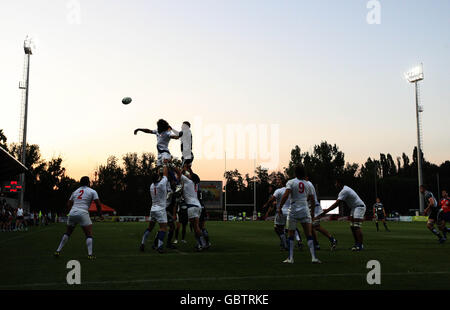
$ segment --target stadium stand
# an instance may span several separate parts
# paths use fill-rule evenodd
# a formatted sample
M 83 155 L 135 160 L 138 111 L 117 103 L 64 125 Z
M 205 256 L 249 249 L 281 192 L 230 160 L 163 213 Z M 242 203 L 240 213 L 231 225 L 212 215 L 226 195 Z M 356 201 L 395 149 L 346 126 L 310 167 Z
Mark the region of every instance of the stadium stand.
M 17 160 L 10 154 L 4 149 L 0 146 L 0 181 L 8 180 L 9 178 L 25 172 L 29 170 L 21 163 Z

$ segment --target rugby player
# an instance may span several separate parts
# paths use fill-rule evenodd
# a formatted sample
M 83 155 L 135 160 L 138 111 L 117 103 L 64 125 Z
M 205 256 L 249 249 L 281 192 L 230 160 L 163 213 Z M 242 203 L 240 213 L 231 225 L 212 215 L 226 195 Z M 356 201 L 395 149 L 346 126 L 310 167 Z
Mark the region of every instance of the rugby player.
M 63 236 L 57 249 L 53 255 L 58 258 L 63 247 L 67 242 L 74 230 L 76 225 L 79 224 L 86 236 L 86 244 L 88 252 L 88 259 L 92 260 L 96 258 L 93 254 L 93 245 L 92 222 L 89 215 L 89 208 L 93 200 L 96 205 L 98 214 L 101 220 L 103 219 L 100 200 L 96 191 L 89 187 L 90 183 L 89 177 L 83 176 L 80 180 L 80 187 L 72 193 L 67 205 L 70 210 L 67 221 L 67 227 L 66 232 Z
M 182 128 L 180 138 L 181 146 L 182 158 L 182 167 L 186 165 L 191 166 L 194 159 L 194 156 L 192 150 L 192 134 L 190 129 L 191 125 L 188 121 L 184 121 L 182 125 Z
M 19 205 L 18 209 L 16 211 L 16 220 L 15 229 L 17 230 L 21 230 L 23 224 L 25 227 L 24 216 L 24 212 L 23 208 Z
M 198 197 L 201 207 L 201 213 L 199 219 L 199 227 L 202 233 L 202 235 L 205 241 L 205 244 L 204 249 L 209 249 L 211 245 L 209 237 L 209 233 L 207 229 L 206 228 L 206 224 L 207 218 L 206 209 L 202 199 L 202 193 L 200 189 L 198 187 L 197 195 L 198 193 Z
M 427 207 L 424 211 L 425 216 L 429 214 L 427 223 L 427 227 L 434 235 L 438 237 L 438 242 L 441 243 L 445 242 L 446 239 L 444 238 L 434 226 L 437 221 L 438 213 L 440 208 L 439 207 L 436 199 L 432 193 L 428 190 L 428 186 L 426 185 L 421 185 L 420 188 L 420 192 L 423 194 Z
M 297 222 L 301 223 L 307 239 L 307 243 L 312 257 L 312 263 L 321 263 L 321 261 L 316 257 L 314 243 L 312 235 L 312 223 L 310 210 L 308 207 L 308 203 L 310 203 L 312 212 L 314 215 L 315 202 L 313 192 L 309 184 L 304 180 L 305 176 L 305 169 L 301 166 L 297 166 L 295 169 L 296 178 L 289 180 L 286 184 L 286 189 L 282 197 L 280 204 L 280 208 L 283 208 L 290 195 L 290 205 L 286 223 L 288 228 L 289 240 L 289 256 L 283 263 L 294 263 L 294 259 L 293 254 L 295 229 L 297 226 Z
M 350 219 L 351 224 L 350 225 L 352 233 L 354 238 L 355 244 L 351 249 L 353 251 L 360 251 L 364 249 L 363 242 L 363 236 L 361 226 L 364 220 L 364 216 L 366 211 L 366 207 L 364 203 L 353 189 L 345 185 L 343 181 L 338 177 L 335 182 L 336 188 L 340 191 L 337 199 L 335 203 L 328 208 L 322 211 L 324 212 L 318 217 L 322 217 L 327 213 L 336 208 L 341 204 L 345 202 L 347 206 L 351 208 Z
M 379 229 L 379 226 L 378 221 L 382 221 L 386 231 L 390 231 L 387 226 L 385 218 L 386 218 L 386 213 L 383 205 L 381 202 L 380 198 L 376 197 L 376 202 L 373 206 L 373 211 L 376 227 L 378 233 Z
M 152 203 L 150 214 L 150 220 L 149 225 L 142 238 L 140 247 L 140 251 L 145 251 L 145 243 L 149 235 L 157 223 L 159 224 L 159 229 L 153 247 L 155 249 L 160 253 L 164 253 L 163 247 L 164 243 L 164 239 L 167 229 L 167 223 L 168 223 L 166 207 L 167 209 L 168 172 L 167 164 L 164 164 L 162 168 L 158 168 L 158 173 L 152 176 L 152 183 L 150 186 L 150 191 Z
M 188 221 L 193 225 L 196 241 L 197 239 L 197 244 L 195 247 L 195 251 L 200 251 L 207 246 L 202 233 L 200 229 L 199 222 L 201 211 L 201 205 L 198 199 L 197 193 L 200 180 L 198 176 L 192 172 L 191 168 L 185 165 L 182 170 L 183 171 L 178 171 L 178 177 L 182 185 L 182 193 L 188 210 Z
M 314 198 L 315 202 L 314 215 L 314 219 L 312 225 L 312 232 L 314 240 L 315 248 L 316 250 L 320 250 L 320 246 L 317 237 L 317 231 L 324 235 L 326 237 L 327 237 L 330 242 L 330 246 L 331 250 L 335 250 L 337 245 L 337 241 L 326 229 L 321 226 L 320 222 L 320 218 L 317 217 L 323 212 L 323 211 L 321 206 L 317 197 L 317 192 L 316 194 L 315 188 L 311 181 L 310 181 L 308 176 L 305 177 L 306 182 L 310 185 L 313 191 Z
M 277 179 L 278 186 L 282 186 L 272 193 L 267 202 L 263 205 L 262 209 L 264 209 L 268 206 L 270 206 L 267 211 L 265 217 L 275 208 L 274 229 L 275 232 L 280 239 L 280 248 L 287 251 L 289 247 L 287 242 L 287 238 L 288 230 L 285 226 L 288 212 L 290 205 L 290 199 L 286 202 L 283 208 L 280 208 L 281 199 L 285 191 L 286 187 L 286 179 L 279 177 Z M 296 238 L 298 249 L 302 250 L 303 246 L 301 237 L 300 232 L 296 226 L 295 231 L 295 240 Z
M 439 211 L 438 218 L 438 225 L 443 234 L 443 236 L 446 240 L 447 233 L 450 229 L 446 227 L 446 223 L 450 222 L 450 198 L 448 197 L 448 193 L 446 190 L 442 190 L 442 198 L 440 202 L 441 210 Z
M 158 153 L 157 162 L 157 166 L 161 166 L 165 163 L 168 163 L 172 158 L 168 146 L 171 139 L 179 139 L 183 134 L 182 132 L 178 132 L 170 127 L 167 121 L 160 119 L 157 123 L 157 130 L 152 130 L 143 128 L 139 128 L 134 130 L 134 136 L 140 131 L 149 134 L 155 134 L 157 137 L 157 149 Z
M 179 231 L 181 226 L 181 242 L 183 243 L 187 243 L 185 239 L 186 234 L 186 230 L 188 222 L 188 218 L 187 207 L 185 202 L 182 198 L 181 201 L 178 207 L 178 211 L 177 213 L 178 217 L 177 225 L 176 223 L 175 237 L 174 244 L 178 244 Z

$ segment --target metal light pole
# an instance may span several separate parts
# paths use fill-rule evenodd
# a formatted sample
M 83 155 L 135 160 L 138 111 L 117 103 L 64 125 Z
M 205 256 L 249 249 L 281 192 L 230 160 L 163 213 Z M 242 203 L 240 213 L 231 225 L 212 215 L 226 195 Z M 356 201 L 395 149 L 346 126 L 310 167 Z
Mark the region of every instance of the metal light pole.
M 253 199 L 254 197 L 253 213 L 252 220 L 255 221 L 257 220 L 256 202 L 256 169 L 256 156 L 255 154 L 254 165 L 254 180 L 253 178 L 254 183 L 253 188 L 254 186 L 254 192 Z
M 21 161 L 23 165 L 26 165 L 26 153 L 27 129 L 28 109 L 29 87 L 30 64 L 31 56 L 33 53 L 34 46 L 33 42 L 31 38 L 27 36 L 24 42 L 25 61 L 24 76 L 24 80 L 19 84 L 19 88 L 24 92 L 22 100 L 21 130 L 20 134 L 22 139 L 21 138 L 22 146 L 22 152 Z M 22 186 L 22 190 L 20 192 L 19 203 L 22 208 L 24 208 L 25 182 L 25 173 L 20 174 L 20 181 Z
M 227 180 L 225 180 L 224 193 L 224 205 L 223 220 L 226 221 L 228 220 L 227 213 Z M 225 165 L 224 170 L 225 168 L 225 174 L 227 170 L 226 163 L 226 151 L 224 154 L 224 161 Z
M 418 82 L 424 79 L 423 68 L 423 64 L 421 64 L 414 68 L 405 74 L 406 79 L 411 83 L 414 83 L 415 87 L 416 114 L 417 132 L 417 152 L 418 174 L 419 196 L 419 205 L 420 213 L 423 213 L 424 209 L 424 200 L 420 191 L 420 186 L 423 185 L 422 161 L 423 159 L 421 131 L 421 120 L 420 115 L 423 111 L 422 107 L 419 104 L 419 87 Z

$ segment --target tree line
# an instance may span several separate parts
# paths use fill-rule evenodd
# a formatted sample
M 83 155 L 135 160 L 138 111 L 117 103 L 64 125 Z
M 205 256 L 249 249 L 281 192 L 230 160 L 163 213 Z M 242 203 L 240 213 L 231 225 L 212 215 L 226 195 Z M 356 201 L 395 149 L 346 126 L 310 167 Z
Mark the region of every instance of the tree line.
M 276 181 L 279 176 L 289 179 L 294 177 L 294 170 L 297 165 L 303 165 L 315 186 L 320 199 L 336 199 L 338 193 L 334 185 L 334 180 L 338 177 L 342 178 L 346 184 L 356 191 L 369 208 L 373 205 L 376 197 L 380 197 L 388 212 L 398 212 L 402 214 L 412 214 L 412 210 L 419 208 L 419 199 L 417 175 L 417 165 L 418 161 L 417 148 L 414 148 L 411 159 L 404 153 L 394 159 L 392 155 L 381 153 L 379 158 L 368 158 L 364 164 L 349 163 L 345 161 L 345 155 L 337 146 L 324 141 L 314 147 L 312 152 L 302 152 L 299 146 L 295 146 L 291 151 L 289 164 L 281 171 L 269 172 L 258 166 L 255 171 L 257 199 L 257 211 L 262 211 L 261 207 L 272 192 L 276 187 Z M 226 171 L 224 175 L 227 186 L 227 203 L 234 204 L 245 203 L 252 203 L 255 180 L 247 174 L 243 176 L 236 170 Z M 439 197 L 438 189 L 448 189 L 450 184 L 450 160 L 438 165 L 426 161 L 422 153 L 424 182 L 428 185 L 437 198 Z M 252 207 L 237 207 L 241 211 L 246 208 L 247 213 L 251 215 Z M 227 208 L 232 212 L 236 212 L 237 208 Z
M 369 158 L 361 165 L 346 162 L 344 153 L 336 146 L 325 141 L 313 147 L 312 152 L 303 152 L 298 145 L 291 150 L 289 164 L 281 171 L 268 171 L 258 166 L 255 171 L 255 178 L 248 174 L 242 175 L 237 169 L 224 172 L 227 195 L 227 202 L 231 204 L 253 203 L 253 189 L 256 183 L 257 210 L 262 212 L 261 207 L 275 187 L 277 176 L 293 178 L 295 165 L 304 165 L 314 184 L 320 198 L 336 198 L 337 192 L 333 185 L 336 176 L 342 177 L 347 184 L 355 189 L 368 206 L 372 205 L 377 195 L 382 199 L 388 211 L 397 211 L 404 215 L 411 209 L 418 209 L 417 170 L 417 149 L 414 148 L 411 160 L 405 153 L 395 158 L 390 154 L 380 154 L 379 158 Z M 128 153 L 119 158 L 112 156 L 95 170 L 92 187 L 98 191 L 102 202 L 113 208 L 121 215 L 141 215 L 147 213 L 151 202 L 148 189 L 152 175 L 156 172 L 156 156 L 148 152 L 143 154 Z M 65 214 L 67 200 L 78 185 L 76 180 L 67 175 L 61 156 L 47 160 L 43 159 L 38 144 L 27 144 L 25 166 L 30 170 L 27 174 L 25 188 L 25 200 L 30 202 L 31 210 L 42 210 Z M 440 188 L 450 188 L 450 161 L 446 161 L 439 166 L 423 159 L 424 182 L 430 185 L 432 191 L 438 196 L 436 176 L 440 175 Z M 0 145 L 12 154 L 15 158 L 20 159 L 21 143 L 7 143 L 7 138 L 0 129 Z M 246 211 L 251 215 L 252 207 L 240 207 L 239 212 Z M 181 162 L 175 158 L 174 163 L 179 166 Z M 229 212 L 238 211 L 228 207 Z

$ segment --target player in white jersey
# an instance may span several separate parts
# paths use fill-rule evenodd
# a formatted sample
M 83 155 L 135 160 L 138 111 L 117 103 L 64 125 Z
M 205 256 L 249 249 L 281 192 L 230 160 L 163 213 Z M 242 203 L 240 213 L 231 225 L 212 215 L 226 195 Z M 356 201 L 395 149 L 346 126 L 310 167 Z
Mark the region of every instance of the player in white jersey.
M 191 166 L 194 159 L 194 156 L 192 150 L 192 135 L 190 127 L 191 126 L 189 122 L 185 121 L 182 125 L 182 129 L 180 137 L 181 146 L 182 158 L 182 167 L 186 165 Z
M 160 253 L 164 253 L 163 248 L 164 243 L 164 239 L 167 229 L 167 225 L 168 221 L 166 209 L 167 207 L 167 200 L 168 178 L 168 170 L 167 165 L 163 165 L 162 172 L 160 167 L 158 174 L 153 176 L 152 183 L 150 187 L 150 191 L 152 203 L 150 214 L 150 219 L 149 226 L 144 233 L 141 243 L 140 248 L 141 251 L 144 251 L 145 247 L 145 243 L 150 233 L 153 229 L 158 222 L 160 228 L 157 234 L 155 242 L 157 244 L 152 247 Z
M 16 211 L 16 223 L 15 228 L 16 226 L 16 230 L 22 230 L 22 225 L 24 225 L 24 211 L 22 207 L 20 205 Z
M 283 263 L 294 263 L 293 251 L 295 230 L 297 226 L 297 222 L 300 222 L 304 230 L 307 240 L 308 247 L 309 247 L 312 259 L 312 263 L 321 263 L 319 259 L 317 259 L 315 252 L 314 243 L 312 235 L 312 231 L 311 210 L 314 214 L 315 202 L 313 192 L 309 184 L 304 180 L 305 176 L 305 169 L 301 166 L 297 166 L 295 169 L 296 178 L 289 180 L 286 185 L 286 190 L 279 205 L 282 208 L 290 196 L 290 205 L 286 223 L 288 228 L 289 236 L 289 256 Z M 307 206 L 310 205 L 311 209 Z
M 182 136 L 182 132 L 179 132 L 171 128 L 167 121 L 160 119 L 157 123 L 157 130 L 153 130 L 142 128 L 134 129 L 134 133 L 136 136 L 139 131 L 150 134 L 155 134 L 157 137 L 157 152 L 158 150 L 157 166 L 161 166 L 165 163 L 168 163 L 172 158 L 168 146 L 171 139 L 178 139 Z
M 313 230 L 312 231 L 316 250 L 320 250 L 320 246 L 317 237 L 317 231 L 324 235 L 326 237 L 327 237 L 330 242 L 330 246 L 331 250 L 335 250 L 335 249 L 337 245 L 337 241 L 326 229 L 321 226 L 320 222 L 320 218 L 316 218 L 323 212 L 323 210 L 317 197 L 317 192 L 316 194 L 315 188 L 311 181 L 310 181 L 308 176 L 307 175 L 305 179 L 307 182 L 311 187 L 313 191 L 315 202 L 314 215 L 314 219 L 312 224 L 313 228 Z
M 270 206 L 266 214 L 267 216 L 271 211 L 273 206 L 275 207 L 274 230 L 277 235 L 280 239 L 280 246 L 282 250 L 288 250 L 289 248 L 286 235 L 287 235 L 288 231 L 285 227 L 290 204 L 290 200 L 289 197 L 282 209 L 280 206 L 281 200 L 285 192 L 286 188 L 286 179 L 279 177 L 277 180 L 278 185 L 282 187 L 275 190 L 273 194 L 269 197 L 268 201 L 263 205 L 262 210 Z M 296 227 L 295 236 L 299 249 L 302 249 L 303 246 L 299 230 Z
M 364 220 L 366 209 L 366 207 L 364 203 L 353 189 L 345 185 L 343 181 L 338 177 L 335 182 L 336 188 L 340 191 L 337 199 L 335 203 L 328 208 L 324 210 L 322 214 L 319 217 L 323 216 L 332 210 L 336 208 L 341 204 L 345 202 L 348 207 L 351 208 L 350 219 L 351 224 L 350 224 L 352 233 L 354 238 L 355 244 L 351 249 L 353 251 L 360 251 L 364 248 L 363 245 L 363 236 L 361 226 Z
M 182 194 L 188 210 L 188 218 L 189 222 L 193 225 L 195 236 L 197 243 L 195 250 L 200 251 L 208 246 L 200 228 L 200 219 L 202 207 L 198 198 L 198 188 L 200 180 L 198 176 L 194 173 L 193 173 L 191 168 L 185 165 L 182 171 L 179 171 L 178 176 L 182 185 Z
M 100 201 L 96 191 L 89 187 L 90 183 L 89 177 L 85 176 L 80 179 L 80 186 L 77 190 L 73 192 L 67 204 L 70 211 L 68 216 L 66 233 L 64 234 L 58 247 L 54 255 L 55 257 L 59 257 L 62 249 L 73 232 L 77 224 L 79 224 L 85 233 L 86 239 L 86 244 L 88 251 L 88 259 L 95 259 L 93 252 L 93 245 L 92 224 L 88 210 L 93 200 L 96 205 L 98 214 L 103 220 Z

